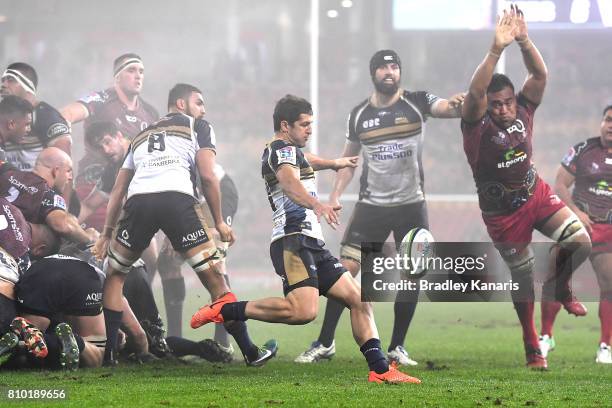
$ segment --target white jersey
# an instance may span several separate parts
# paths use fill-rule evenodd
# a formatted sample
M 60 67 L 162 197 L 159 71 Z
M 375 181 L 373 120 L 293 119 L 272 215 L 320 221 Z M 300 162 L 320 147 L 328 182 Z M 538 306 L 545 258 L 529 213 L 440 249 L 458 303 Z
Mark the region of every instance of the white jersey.
M 189 116 L 181 113 L 170 113 L 147 128 L 133 139 L 123 163 L 122 168 L 133 170 L 134 174 L 128 189 L 128 198 L 134 195 L 170 191 L 180 192 L 196 197 L 195 184 L 195 154 L 201 148 L 215 150 L 215 138 L 213 129 L 208 122 L 200 119 L 195 120 Z

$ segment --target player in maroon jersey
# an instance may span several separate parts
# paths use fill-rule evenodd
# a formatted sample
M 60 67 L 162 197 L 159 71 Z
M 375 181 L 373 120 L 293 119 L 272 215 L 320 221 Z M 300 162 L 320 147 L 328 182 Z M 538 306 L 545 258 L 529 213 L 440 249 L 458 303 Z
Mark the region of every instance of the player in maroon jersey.
M 591 263 L 596 274 L 600 290 L 599 316 L 601 325 L 600 342 L 596 357 L 596 363 L 612 364 L 611 344 L 612 340 L 612 105 L 608 105 L 603 112 L 603 117 L 600 127 L 600 136 L 591 138 L 572 147 L 563 160 L 556 175 L 555 190 L 559 196 L 576 214 L 588 231 L 592 241 Z M 541 305 L 542 319 L 542 327 L 540 341 L 540 347 L 544 355 L 555 347 L 552 330 L 555 318 L 561 306 L 559 302 L 543 300 Z M 569 192 L 573 184 L 575 190 Z
M 482 216 L 490 236 L 509 268 L 513 281 L 519 283 L 520 290 L 512 292 L 513 302 L 521 324 L 528 368 L 547 369 L 547 361 L 541 354 L 534 320 L 533 253 L 529 246 L 535 228 L 558 243 L 560 250 L 556 259 L 555 279 L 545 282 L 543 289 L 561 302 L 568 312 L 579 316 L 587 313 L 585 307 L 575 300 L 569 287 L 569 279 L 577 266 L 584 261 L 590 252 L 590 240 L 586 230 L 576 215 L 566 207 L 538 175 L 532 162 L 532 134 L 534 113 L 542 99 L 547 79 L 547 69 L 541 55 L 528 36 L 527 26 L 522 11 L 513 5 L 510 11 L 505 11 L 497 20 L 493 45 L 474 73 L 462 109 L 462 128 L 464 149 L 476 183 Z M 513 41 L 519 45 L 528 75 L 519 93 L 515 94 L 513 84 L 507 76 L 493 73 L 501 54 Z

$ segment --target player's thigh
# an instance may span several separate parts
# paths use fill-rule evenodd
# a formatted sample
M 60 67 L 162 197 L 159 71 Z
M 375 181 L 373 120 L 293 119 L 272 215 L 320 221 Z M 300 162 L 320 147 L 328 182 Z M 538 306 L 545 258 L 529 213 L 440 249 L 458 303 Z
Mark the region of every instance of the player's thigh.
M 104 317 L 102 313 L 92 316 L 83 316 L 67 315 L 65 316 L 66 320 L 70 325 L 75 333 L 77 333 L 84 338 L 92 338 L 96 336 L 106 338 L 106 334 Z
M 612 300 L 612 252 L 600 252 L 592 255 L 591 258 L 591 262 L 596 275 L 599 286 L 602 293 L 605 294 Z
M 330 289 L 327 292 L 327 297 L 331 298 L 349 307 L 352 307 L 361 303 L 361 290 L 357 281 L 352 277 L 350 273 L 343 273 Z

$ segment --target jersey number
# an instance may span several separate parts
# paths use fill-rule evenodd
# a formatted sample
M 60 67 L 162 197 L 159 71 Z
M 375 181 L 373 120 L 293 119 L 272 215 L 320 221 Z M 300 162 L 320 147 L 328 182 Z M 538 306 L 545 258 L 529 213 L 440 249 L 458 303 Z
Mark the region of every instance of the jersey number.
M 151 133 L 148 138 L 148 152 L 150 153 L 154 151 L 155 150 L 160 151 L 164 151 L 165 149 L 165 141 L 166 133 L 164 132 L 160 132 L 158 133 Z

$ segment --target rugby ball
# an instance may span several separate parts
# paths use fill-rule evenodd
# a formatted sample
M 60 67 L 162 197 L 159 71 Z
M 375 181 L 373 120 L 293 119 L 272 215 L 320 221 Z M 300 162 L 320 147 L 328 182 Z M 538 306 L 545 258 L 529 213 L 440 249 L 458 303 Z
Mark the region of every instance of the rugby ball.
M 427 272 L 428 268 L 428 259 L 435 257 L 435 241 L 431 232 L 424 228 L 419 227 L 410 230 L 401 241 L 399 255 L 407 260 L 408 268 L 407 272 L 409 276 L 419 277 Z

